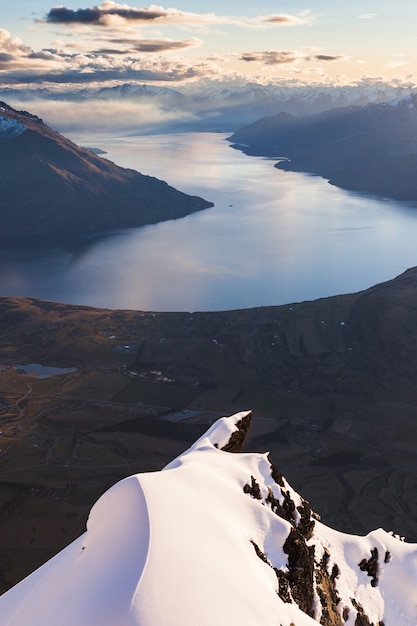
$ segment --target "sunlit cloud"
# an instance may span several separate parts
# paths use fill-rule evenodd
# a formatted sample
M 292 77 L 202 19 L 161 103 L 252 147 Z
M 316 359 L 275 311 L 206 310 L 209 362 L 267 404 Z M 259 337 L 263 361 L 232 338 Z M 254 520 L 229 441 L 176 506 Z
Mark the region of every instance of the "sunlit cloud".
M 267 65 L 273 65 L 293 63 L 300 59 L 300 55 L 296 51 L 288 50 L 282 50 L 280 51 L 269 51 L 249 52 L 243 53 L 240 57 L 241 61 L 260 63 Z
M 316 20 L 315 16 L 311 15 L 310 11 L 304 11 L 299 14 L 294 15 L 286 14 L 280 14 L 268 16 L 261 18 L 257 18 L 269 24 L 287 26 L 295 25 L 312 24 Z
M 405 66 L 409 64 L 409 62 L 405 57 L 404 53 L 400 52 L 396 52 L 398 53 L 393 53 L 391 54 L 392 60 L 388 62 L 385 66 L 387 68 L 394 68 L 401 67 Z
M 408 61 L 404 60 L 397 59 L 387 63 L 385 67 L 390 68 L 402 67 L 406 65 L 408 65 Z
M 0 74 L 3 84 L 34 84 L 49 83 L 62 84 L 84 84 L 114 81 L 133 82 L 183 82 L 200 78 L 220 75 L 223 71 L 221 66 L 213 62 L 201 60 L 195 61 L 183 58 L 171 59 L 163 55 L 149 57 L 149 53 L 175 48 L 176 42 L 160 40 L 151 43 L 146 41 L 137 43 L 139 49 L 142 45 L 141 57 L 134 54 L 112 54 L 105 50 L 101 53 L 84 52 L 55 49 L 44 50 L 40 53 L 35 53 L 29 49 L 19 56 L 0 55 Z
M 278 14 L 254 17 L 218 15 L 214 13 L 196 13 L 183 11 L 175 8 L 166 8 L 156 5 L 151 5 L 147 7 L 137 8 L 107 0 L 100 5 L 89 8 L 76 10 L 61 6 L 51 8 L 43 21 L 47 23 L 71 26 L 81 25 L 112 26 L 123 23 L 143 25 L 152 23 L 157 25 L 168 24 L 182 24 L 207 25 L 226 24 L 250 27 L 257 26 L 287 26 L 311 23 L 315 19 L 307 10 L 295 15 L 285 14 Z
M 18 37 L 14 37 L 6 30 L 0 28 L 0 51 L 3 55 L 7 55 L 13 58 L 21 56 L 26 55 L 31 52 L 31 48 L 23 43 Z
M 246 52 L 239 56 L 240 60 L 250 63 L 251 62 L 267 65 L 277 65 L 297 63 L 300 61 L 313 61 L 311 60 L 329 62 L 342 60 L 346 58 L 342 55 L 335 55 L 317 54 L 312 56 L 303 52 L 292 50 L 272 50 L 264 51 Z
M 359 14 L 358 17 L 360 19 L 371 19 L 375 18 L 377 14 L 373 13 L 361 13 L 363 14 Z
M 193 38 L 179 41 L 170 39 L 117 39 L 107 41 L 100 50 L 89 50 L 84 42 L 85 50 L 70 44 L 63 47 L 53 47 L 36 51 L 22 43 L 18 38 L 13 38 L 5 29 L 0 29 L 0 77 L 3 84 L 33 84 L 48 83 L 63 84 L 67 83 L 84 84 L 91 82 L 126 81 L 180 81 L 194 80 L 200 76 L 212 75 L 214 64 L 202 61 L 197 62 L 180 58 L 173 60 L 164 55 L 174 52 L 178 52 L 200 45 L 200 40 Z M 147 59 L 152 54 L 152 60 Z M 215 72 L 220 71 L 220 66 Z

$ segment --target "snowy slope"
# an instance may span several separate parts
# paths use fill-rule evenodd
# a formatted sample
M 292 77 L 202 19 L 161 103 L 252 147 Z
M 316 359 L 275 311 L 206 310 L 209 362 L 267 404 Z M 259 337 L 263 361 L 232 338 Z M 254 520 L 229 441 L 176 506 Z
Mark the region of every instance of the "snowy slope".
M 2 107 L 0 107 L 0 142 L 3 142 L 20 135 L 24 133 L 28 128 L 16 120 L 10 119 L 1 115 Z
M 9 626 L 275 626 L 326 624 L 410 626 L 417 624 L 417 548 L 379 529 L 361 538 L 331 530 L 316 520 L 308 504 L 292 489 L 265 455 L 233 452 L 239 450 L 250 422 L 250 413 L 240 413 L 220 420 L 190 448 L 160 472 L 132 476 L 118 483 L 100 498 L 91 511 L 85 534 L 50 561 L 0 598 L 0 625 Z

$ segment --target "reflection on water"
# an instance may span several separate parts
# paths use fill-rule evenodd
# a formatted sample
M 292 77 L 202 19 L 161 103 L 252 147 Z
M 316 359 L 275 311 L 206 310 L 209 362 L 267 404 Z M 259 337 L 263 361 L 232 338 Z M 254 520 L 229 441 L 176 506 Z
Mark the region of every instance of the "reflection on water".
M 392 201 L 341 191 L 320 178 L 277 170 L 271 160 L 247 156 L 231 148 L 222 135 L 195 133 L 99 141 L 89 137 L 89 144 L 107 151 L 106 157 L 122 165 L 163 179 L 187 193 L 199 195 L 215 203 L 215 207 L 182 219 L 116 233 L 111 236 L 64 241 L 44 242 L 36 247 L 26 244 L 18 249 L 0 250 L 0 294 L 32 296 L 50 300 L 104 307 L 150 310 L 218 310 L 287 303 L 360 290 L 395 276 L 416 263 L 417 208 Z

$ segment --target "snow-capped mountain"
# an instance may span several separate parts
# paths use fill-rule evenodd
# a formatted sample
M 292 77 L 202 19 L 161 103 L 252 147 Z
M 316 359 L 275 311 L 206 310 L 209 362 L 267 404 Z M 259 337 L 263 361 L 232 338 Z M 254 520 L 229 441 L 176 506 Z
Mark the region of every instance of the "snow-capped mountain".
M 138 116 L 132 128 L 138 132 L 143 128 L 148 132 L 163 132 L 175 130 L 210 130 L 228 132 L 265 116 L 285 112 L 297 115 L 315 114 L 329 109 L 383 102 L 402 98 L 412 93 L 415 88 L 413 84 L 390 84 L 378 82 L 339 86 L 322 84 L 305 85 L 282 81 L 276 84 L 246 83 L 235 81 L 209 81 L 181 85 L 174 89 L 168 86 L 136 83 L 127 83 L 110 86 L 97 87 L 41 89 L 26 89 L 10 87 L 0 88 L 0 97 L 16 107 L 21 106 L 26 102 L 93 103 L 98 101 L 110 107 L 129 103 L 136 108 Z M 118 122 L 117 108 L 112 122 L 116 127 Z M 155 111 L 166 114 L 152 118 Z
M 4 626 L 197 626 L 292 626 L 306 626 L 318 623 L 329 626 L 414 626 L 417 622 L 417 545 L 409 544 L 392 534 L 379 529 L 363 537 L 348 535 L 324 526 L 303 498 L 295 492 L 265 454 L 240 453 L 251 418 L 249 411 L 218 420 L 194 445 L 159 472 L 134 475 L 119 482 L 101 497 L 91 510 L 85 534 L 46 564 L 0 598 L 0 623 Z

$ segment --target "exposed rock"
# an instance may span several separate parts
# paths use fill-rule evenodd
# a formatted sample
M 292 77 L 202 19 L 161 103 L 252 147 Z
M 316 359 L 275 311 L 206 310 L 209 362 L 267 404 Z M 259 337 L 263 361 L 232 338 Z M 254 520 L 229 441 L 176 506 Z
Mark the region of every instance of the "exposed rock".
M 302 611 L 314 618 L 314 546 L 307 546 L 305 539 L 298 530 L 294 528 L 291 531 L 284 544 L 283 549 L 288 556 L 288 572 L 287 576 L 292 596 Z
M 376 547 L 371 550 L 371 556 L 368 560 L 364 559 L 358 565 L 360 569 L 368 574 L 371 578 L 371 586 L 376 587 L 378 583 L 379 565 L 378 556 L 379 558 L 378 550 Z
M 357 614 L 355 622 L 355 626 L 385 626 L 383 621 L 379 621 L 376 625 L 371 621 L 365 613 L 362 605 L 353 598 L 351 598 L 352 603 L 356 610 L 357 610 Z
M 251 424 L 252 415 L 249 411 L 249 413 L 243 417 L 236 425 L 237 430 L 233 432 L 227 444 L 221 448 L 223 451 L 235 453 L 241 452 Z
M 260 492 L 260 487 L 256 480 L 252 475 L 251 478 L 251 485 L 247 484 L 244 486 L 243 490 L 245 493 L 249 493 L 254 498 L 260 500 L 262 499 L 261 490 Z
M 319 596 L 322 609 L 322 615 L 319 623 L 325 626 L 342 626 L 343 622 L 338 609 L 340 602 L 340 598 L 337 591 L 335 581 L 339 574 L 337 566 L 335 564 L 330 575 L 328 571 L 328 564 L 330 556 L 329 552 L 325 550 L 322 558 L 315 570 L 316 590 Z M 349 609 L 345 607 L 346 620 L 349 613 Z

